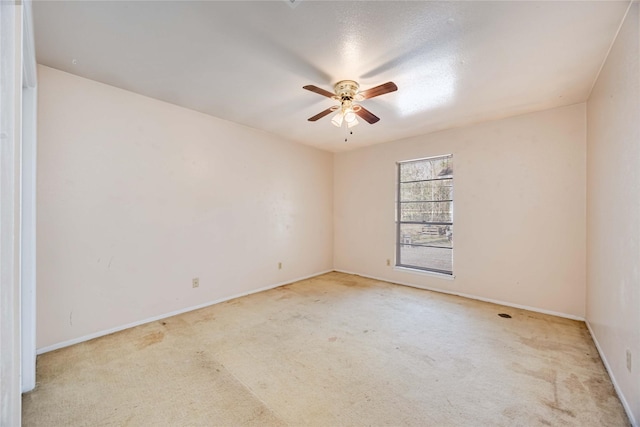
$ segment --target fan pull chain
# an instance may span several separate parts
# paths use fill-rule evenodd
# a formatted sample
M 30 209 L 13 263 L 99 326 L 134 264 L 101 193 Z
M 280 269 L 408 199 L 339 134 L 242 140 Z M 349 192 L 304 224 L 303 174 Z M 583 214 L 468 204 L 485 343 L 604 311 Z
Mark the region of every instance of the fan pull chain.
M 345 137 L 344 141 L 347 142 L 348 142 L 348 137 L 349 135 L 353 135 L 353 131 L 350 131 L 348 125 L 344 124 L 345 133 Z

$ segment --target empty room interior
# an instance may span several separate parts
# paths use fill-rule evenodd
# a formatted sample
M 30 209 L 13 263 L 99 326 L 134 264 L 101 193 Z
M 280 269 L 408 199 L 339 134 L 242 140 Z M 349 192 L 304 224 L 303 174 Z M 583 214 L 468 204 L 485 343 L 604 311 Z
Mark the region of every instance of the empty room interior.
M 639 426 L 640 416 L 640 13 L 638 1 L 453 1 L 430 2 L 274 0 L 270 1 L 32 1 L 2 3 L 2 207 L 0 251 L 2 266 L 1 426 L 64 426 L 255 425 L 264 426 L 412 425 L 419 426 Z

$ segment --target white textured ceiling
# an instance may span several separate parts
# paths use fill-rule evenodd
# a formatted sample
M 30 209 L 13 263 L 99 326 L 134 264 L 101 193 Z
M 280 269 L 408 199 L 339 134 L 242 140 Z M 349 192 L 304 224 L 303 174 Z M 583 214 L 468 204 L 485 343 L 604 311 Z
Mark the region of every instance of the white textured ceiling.
M 156 1 L 123 2 L 71 1 L 34 2 L 34 13 L 37 59 L 41 64 L 209 114 L 329 151 L 341 151 L 426 133 L 470 123 L 585 101 L 630 1 L 515 1 L 407 2 L 385 1 L 366 2 L 300 1 L 292 6 L 288 0 L 251 2 L 245 1 L 178 2 Z M 343 130 L 330 125 L 330 115 L 314 123 L 306 119 L 333 105 L 332 100 L 302 89 L 308 83 L 330 90 L 335 82 L 346 78 L 359 81 L 363 90 L 393 80 L 399 90 L 361 103 L 382 120 L 373 125 L 361 122 L 346 144 Z

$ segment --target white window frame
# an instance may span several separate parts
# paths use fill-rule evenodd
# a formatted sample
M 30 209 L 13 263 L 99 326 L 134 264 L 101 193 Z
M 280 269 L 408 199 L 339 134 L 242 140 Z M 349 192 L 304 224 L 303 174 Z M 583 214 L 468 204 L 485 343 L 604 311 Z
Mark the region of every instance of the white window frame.
M 453 160 L 453 154 L 442 155 L 401 161 L 397 162 L 397 181 L 396 214 L 396 257 L 395 268 L 398 270 L 413 271 L 429 275 L 440 275 L 449 278 L 453 278 L 453 241 L 451 241 L 451 259 L 452 264 L 451 271 L 403 263 L 401 256 L 401 247 L 407 243 L 402 242 L 401 224 L 423 224 L 427 226 L 448 226 L 452 228 L 454 223 L 453 211 L 450 222 L 445 221 L 429 222 L 402 221 L 401 208 L 403 202 L 412 202 L 408 200 L 402 200 L 401 185 L 403 183 L 401 177 L 401 169 L 403 164 L 425 161 L 432 161 L 435 159 L 442 159 L 449 158 Z M 454 178 L 452 173 L 451 178 L 440 178 L 415 181 L 418 182 L 424 182 L 436 180 L 451 180 L 452 186 L 454 186 Z M 452 190 L 450 202 L 453 210 L 454 198 Z

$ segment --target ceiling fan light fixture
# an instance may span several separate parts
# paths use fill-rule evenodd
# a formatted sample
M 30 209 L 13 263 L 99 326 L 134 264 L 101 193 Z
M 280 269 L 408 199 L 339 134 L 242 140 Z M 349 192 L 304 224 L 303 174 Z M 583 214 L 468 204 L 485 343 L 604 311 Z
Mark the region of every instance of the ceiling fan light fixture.
M 351 122 L 347 122 L 347 127 L 350 128 L 351 128 L 359 124 L 359 122 L 355 117 Z
M 343 114 L 340 110 L 336 115 L 335 114 L 331 121 L 332 124 L 337 127 L 341 127 L 342 126 L 343 118 Z
M 344 119 L 348 124 L 353 122 L 358 119 L 356 119 L 356 115 L 352 108 L 347 108 L 344 112 Z

